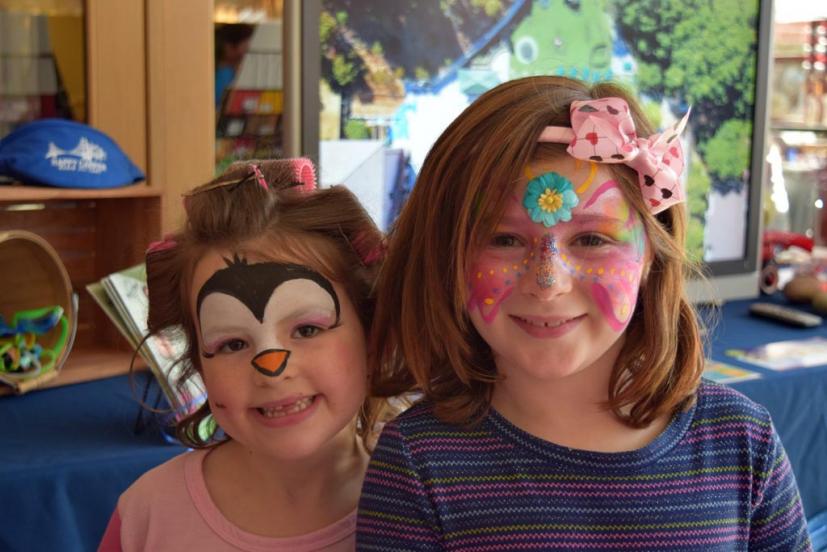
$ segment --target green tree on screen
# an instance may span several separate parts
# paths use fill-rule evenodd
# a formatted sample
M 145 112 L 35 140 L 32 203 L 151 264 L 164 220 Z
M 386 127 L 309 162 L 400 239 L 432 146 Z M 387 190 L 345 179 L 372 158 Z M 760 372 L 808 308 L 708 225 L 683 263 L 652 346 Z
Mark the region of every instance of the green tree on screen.
M 712 162 L 705 158 L 715 149 L 707 144 L 724 127 L 729 126 L 728 133 L 742 132 L 753 116 L 758 0 L 641 0 L 631 3 L 620 0 L 612 0 L 618 31 L 639 62 L 638 85 L 641 92 L 692 106 L 691 126 L 714 185 L 727 187 L 748 168 L 749 152 L 744 156 L 740 149 L 734 157 L 729 148 L 719 151 L 716 160 Z M 726 163 L 721 159 L 730 156 Z

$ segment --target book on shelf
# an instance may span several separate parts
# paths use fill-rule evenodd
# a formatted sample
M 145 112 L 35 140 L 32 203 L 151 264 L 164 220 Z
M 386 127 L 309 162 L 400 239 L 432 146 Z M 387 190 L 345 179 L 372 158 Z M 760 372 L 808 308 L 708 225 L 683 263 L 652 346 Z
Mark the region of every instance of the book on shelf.
M 176 420 L 194 411 L 205 399 L 204 387 L 200 377 L 196 374 L 180 387 L 178 380 L 185 366 L 181 360 L 186 348 L 185 338 L 180 330 L 175 330 L 159 335 L 147 336 L 148 298 L 146 284 L 146 271 L 144 263 L 116 272 L 86 286 L 90 294 L 115 325 L 120 332 L 145 361 L 156 379 L 168 403 L 173 410 Z

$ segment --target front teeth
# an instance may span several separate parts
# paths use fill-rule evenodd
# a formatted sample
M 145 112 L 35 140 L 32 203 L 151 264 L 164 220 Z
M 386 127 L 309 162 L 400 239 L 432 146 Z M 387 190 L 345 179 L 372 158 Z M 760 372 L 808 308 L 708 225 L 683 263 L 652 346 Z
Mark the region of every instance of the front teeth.
M 270 408 L 258 408 L 259 412 L 268 418 L 276 418 L 301 412 L 309 407 L 313 401 L 314 397 L 310 396 L 299 400 L 289 406 Z
M 555 328 L 560 326 L 564 324 L 570 320 L 565 320 L 554 323 L 550 323 L 546 322 L 544 323 L 540 323 L 521 318 L 522 321 L 528 324 L 536 327 L 551 328 Z

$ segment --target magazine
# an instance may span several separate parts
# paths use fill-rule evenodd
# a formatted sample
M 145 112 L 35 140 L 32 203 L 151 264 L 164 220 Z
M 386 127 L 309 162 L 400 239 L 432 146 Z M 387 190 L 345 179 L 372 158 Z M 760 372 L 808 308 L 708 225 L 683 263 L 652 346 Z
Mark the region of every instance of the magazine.
M 735 349 L 727 351 L 728 355 L 742 361 L 775 370 L 783 370 L 827 365 L 827 338 L 821 337 L 814 337 L 805 339 L 782 341 L 770 343 L 746 350 Z
M 139 349 L 139 353 L 146 362 L 159 384 L 164 395 L 175 414 L 176 419 L 180 419 L 198 408 L 206 398 L 203 383 L 197 375 L 189 379 L 183 387 L 177 387 L 177 381 L 184 368 L 183 363 L 178 361 L 185 351 L 186 345 L 183 335 L 180 330 L 149 337 L 141 344 L 148 332 L 147 322 L 148 308 L 145 264 L 140 264 L 109 275 L 99 281 L 87 285 L 88 291 L 134 349 Z
M 762 377 L 760 373 L 717 361 L 706 359 L 703 378 L 718 383 L 729 383 L 759 378 Z

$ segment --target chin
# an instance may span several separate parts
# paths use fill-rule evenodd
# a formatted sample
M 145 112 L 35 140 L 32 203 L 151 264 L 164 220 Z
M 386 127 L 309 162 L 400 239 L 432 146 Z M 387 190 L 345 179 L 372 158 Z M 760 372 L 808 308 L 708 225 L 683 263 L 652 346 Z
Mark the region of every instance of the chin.
M 583 362 L 572 358 L 555 358 L 553 362 L 539 362 L 535 359 L 526 359 L 508 364 L 514 368 L 503 372 L 507 378 L 510 373 L 517 373 L 539 381 L 551 381 L 563 379 L 581 372 L 585 369 Z

